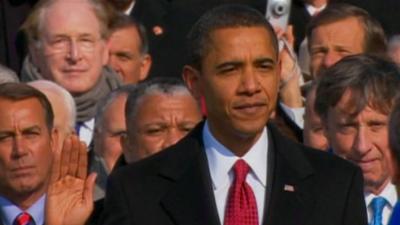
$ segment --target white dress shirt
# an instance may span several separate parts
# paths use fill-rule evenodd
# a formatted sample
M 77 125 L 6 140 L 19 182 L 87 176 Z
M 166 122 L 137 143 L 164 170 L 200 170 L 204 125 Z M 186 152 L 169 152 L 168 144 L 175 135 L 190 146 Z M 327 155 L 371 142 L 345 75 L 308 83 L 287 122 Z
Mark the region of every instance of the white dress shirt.
M 85 142 L 86 146 L 89 146 L 91 142 L 93 137 L 94 127 L 94 118 L 91 119 L 85 122 L 80 126 L 79 131 L 79 136 L 80 140 Z
M 373 214 L 373 210 L 370 206 L 371 201 L 372 202 L 373 198 L 380 196 L 380 197 L 384 197 L 387 201 L 388 202 L 384 207 L 382 214 L 383 218 L 382 219 L 382 223 L 383 225 L 387 225 L 388 223 L 394 207 L 396 203 L 398 198 L 395 186 L 391 183 L 389 183 L 379 195 L 377 195 L 370 193 L 366 193 L 365 195 L 365 199 L 367 208 L 368 220 L 370 222 L 372 218 Z
M 305 4 L 306 10 L 308 11 L 309 15 L 313 16 L 315 13 L 319 13 L 320 12 L 324 9 L 326 8 L 327 4 L 322 5 L 321 7 L 317 8 L 309 4 Z
M 288 106 L 282 102 L 279 102 L 280 106 L 281 104 L 282 109 L 288 116 L 299 128 L 303 129 L 304 125 L 304 119 L 305 109 L 304 107 L 294 108 Z
M 234 178 L 233 170 L 231 170 L 234 164 L 239 158 L 214 138 L 209 129 L 208 122 L 206 121 L 203 131 L 203 140 L 209 167 L 218 214 L 221 224 L 223 224 L 225 212 L 225 207 L 227 200 L 229 189 Z M 250 172 L 246 178 L 246 182 L 251 186 L 256 199 L 258 212 L 259 224 L 261 224 L 264 210 L 264 205 L 266 185 L 267 175 L 267 161 L 268 141 L 267 130 L 265 127 L 262 134 L 255 144 L 251 148 L 242 158 L 251 168 Z
M 135 1 L 131 1 L 133 2 L 129 5 L 128 9 L 123 13 L 126 15 L 130 15 L 130 14 L 132 11 L 134 7 L 135 3 Z

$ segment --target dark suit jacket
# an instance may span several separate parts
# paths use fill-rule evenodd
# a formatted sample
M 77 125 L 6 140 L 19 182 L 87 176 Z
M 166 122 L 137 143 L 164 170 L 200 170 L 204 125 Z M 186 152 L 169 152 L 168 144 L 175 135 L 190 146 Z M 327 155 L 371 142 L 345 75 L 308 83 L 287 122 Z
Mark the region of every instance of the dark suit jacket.
M 24 57 L 26 53 L 27 49 L 24 42 L 24 37 L 20 31 L 19 33 L 19 29 L 22 24 L 30 11 L 38 0 L 0 0 L 0 64 L 5 65 L 13 70 L 19 74 L 22 63 Z
M 203 123 L 198 126 L 187 136 L 175 145 L 149 158 L 114 171 L 110 178 L 106 196 L 101 224 L 110 225 L 140 224 L 153 225 L 213 225 L 221 224 L 218 218 L 212 185 L 202 139 Z M 263 224 L 278 225 L 308 224 L 313 225 L 367 225 L 365 206 L 363 195 L 363 183 L 360 169 L 342 159 L 320 151 L 313 150 L 293 142 L 280 135 L 276 128 L 268 125 L 269 141 L 269 156 L 266 199 Z M 292 192 L 284 190 L 284 185 L 291 185 L 296 189 Z
M 196 19 L 194 17 L 184 10 L 171 4 L 165 0 L 137 0 L 130 16 L 139 21 L 145 26 L 149 42 L 149 51 L 152 58 L 152 64 L 148 78 L 159 77 L 175 77 L 181 80 L 181 72 L 184 64 L 185 46 L 185 38 L 189 30 Z M 162 32 L 158 33 L 154 32 L 154 28 L 161 28 Z

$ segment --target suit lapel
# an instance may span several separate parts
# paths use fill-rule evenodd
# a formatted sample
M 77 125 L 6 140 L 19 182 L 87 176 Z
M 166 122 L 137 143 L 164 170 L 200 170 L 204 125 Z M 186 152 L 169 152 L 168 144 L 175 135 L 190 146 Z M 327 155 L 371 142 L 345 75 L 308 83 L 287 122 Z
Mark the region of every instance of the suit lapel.
M 219 221 L 213 193 L 211 179 L 209 172 L 206 156 L 202 144 L 202 129 L 203 125 L 197 127 L 190 137 L 183 142 L 177 150 L 182 152 L 180 159 L 175 159 L 181 162 L 175 163 L 169 163 L 160 171 L 160 175 L 172 180 L 174 183 L 172 187 L 161 201 L 161 204 L 177 225 L 205 225 L 220 225 Z
M 269 183 L 266 185 L 271 187 L 269 193 L 267 188 L 266 199 L 267 207 L 265 207 L 263 224 L 267 224 L 271 225 L 276 224 L 282 225 L 297 224 L 305 224 L 311 222 L 308 221 L 314 208 L 315 201 L 313 175 L 313 169 L 303 154 L 300 148 L 280 135 L 274 127 L 269 126 L 271 135 L 269 148 L 274 152 L 273 157 L 273 163 L 270 163 L 269 170 L 272 170 L 272 178 L 268 178 Z M 272 185 L 270 185 L 272 179 Z

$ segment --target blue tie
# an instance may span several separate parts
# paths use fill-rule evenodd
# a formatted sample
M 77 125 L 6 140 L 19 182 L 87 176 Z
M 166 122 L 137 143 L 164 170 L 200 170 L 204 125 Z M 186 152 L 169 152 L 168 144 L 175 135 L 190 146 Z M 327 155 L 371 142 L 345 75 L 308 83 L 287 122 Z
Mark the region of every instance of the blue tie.
M 385 198 L 381 197 L 375 197 L 370 204 L 373 211 L 373 216 L 370 225 L 383 225 L 382 222 L 382 215 L 383 209 L 387 202 Z
M 77 135 L 79 136 L 80 134 L 80 130 L 82 126 L 85 126 L 84 122 L 77 122 L 75 126 L 75 130 Z

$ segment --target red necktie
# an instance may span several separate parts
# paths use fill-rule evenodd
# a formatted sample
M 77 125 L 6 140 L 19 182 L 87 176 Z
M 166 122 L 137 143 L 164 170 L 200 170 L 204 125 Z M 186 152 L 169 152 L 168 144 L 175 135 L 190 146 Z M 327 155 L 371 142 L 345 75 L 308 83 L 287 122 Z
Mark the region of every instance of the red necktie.
M 253 192 L 250 186 L 246 182 L 246 177 L 250 169 L 248 165 L 244 160 L 240 159 L 233 166 L 235 178 L 229 190 L 228 200 L 226 205 L 225 212 L 224 225 L 258 225 L 258 216 L 256 200 Z
M 13 225 L 29 225 L 32 220 L 30 215 L 28 213 L 24 212 L 23 212 L 19 214 L 14 221 Z

